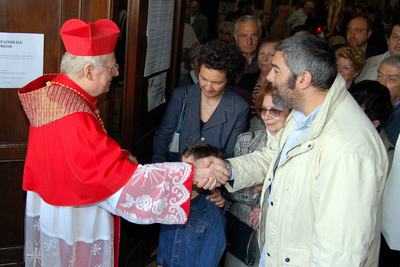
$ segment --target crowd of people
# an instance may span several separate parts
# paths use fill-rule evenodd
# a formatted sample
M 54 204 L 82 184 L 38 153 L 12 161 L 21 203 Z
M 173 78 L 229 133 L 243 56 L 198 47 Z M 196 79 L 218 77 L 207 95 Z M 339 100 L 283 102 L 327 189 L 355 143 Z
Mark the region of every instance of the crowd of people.
M 308 0 L 298 4 L 297 10 L 282 0 L 271 13 L 254 11 L 243 1 L 218 24 L 218 40 L 210 40 L 208 18 L 200 12 L 200 1 L 192 0 L 185 21 L 180 86 L 173 91 L 161 123 L 153 139 L 152 164 L 139 164 L 134 156 L 122 148 L 107 135 L 96 107 L 97 97 L 109 91 L 110 81 L 120 73 L 113 51 L 119 35 L 119 28 L 111 20 L 99 20 L 91 24 L 74 18 L 64 23 L 60 32 L 66 51 L 62 59 L 60 74 L 45 74 L 19 90 L 19 97 L 31 125 L 23 186 L 27 192 L 25 255 L 26 266 L 116 266 L 118 261 L 119 217 L 140 224 L 161 223 L 156 263 L 161 267 L 198 266 L 372 266 L 400 266 L 400 209 L 398 203 L 400 195 L 400 149 L 398 139 L 400 132 L 400 23 L 394 11 L 384 20 L 366 8 L 352 13 L 349 6 L 339 13 L 333 30 L 325 31 L 315 2 Z M 380 40 L 378 30 L 386 28 L 385 40 Z
M 211 117 L 203 117 L 204 99 L 200 99 L 200 111 L 196 108 L 197 115 L 186 113 L 195 125 L 183 130 L 181 134 L 196 129 L 196 141 L 190 142 L 183 136 L 180 151 L 195 144 L 212 144 L 221 150 L 232 179 L 222 191 L 226 221 L 227 249 L 218 266 L 279 266 L 283 264 L 305 266 L 400 266 L 400 254 L 393 243 L 400 242 L 398 231 L 393 229 L 398 220 L 385 210 L 398 200 L 397 190 L 384 190 L 385 181 L 389 171 L 397 165 L 393 160 L 396 142 L 400 132 L 399 112 L 400 100 L 400 22 L 396 17 L 396 7 L 392 11 L 372 12 L 370 8 L 347 5 L 338 15 L 334 29 L 329 32 L 321 19 L 321 8 L 312 1 L 306 0 L 293 7 L 283 0 L 278 3 L 272 13 L 255 10 L 245 1 L 239 1 L 237 9 L 227 14 L 217 26 L 220 45 L 230 50 L 233 43 L 244 58 L 243 68 L 230 87 L 237 97 L 242 97 L 247 103 L 249 110 L 245 129 L 235 133 L 234 142 L 226 143 L 218 129 L 213 135 L 230 148 L 210 140 L 204 129 L 222 112 L 214 108 Z M 165 117 L 153 143 L 154 156 L 161 147 L 167 152 L 171 137 L 160 143 L 159 139 L 174 134 L 182 105 L 176 98 L 182 99 L 182 89 L 178 88 L 174 92 Z M 199 83 L 187 87 L 200 86 L 200 92 L 207 90 L 200 66 L 193 57 L 191 70 L 199 79 Z M 236 112 L 225 115 L 225 123 L 229 123 Z M 203 42 L 200 46 L 209 47 L 217 41 Z M 169 119 L 173 107 L 174 123 Z M 383 191 L 386 201 L 382 210 Z M 224 68 L 213 68 L 228 74 Z M 162 133 L 166 127 L 170 128 L 168 134 Z M 254 247 L 254 235 L 259 237 Z M 383 19 L 381 14 L 391 14 Z M 235 154 L 226 154 L 227 149 Z M 220 94 L 225 98 L 226 90 Z M 386 36 L 381 35 L 386 30 Z

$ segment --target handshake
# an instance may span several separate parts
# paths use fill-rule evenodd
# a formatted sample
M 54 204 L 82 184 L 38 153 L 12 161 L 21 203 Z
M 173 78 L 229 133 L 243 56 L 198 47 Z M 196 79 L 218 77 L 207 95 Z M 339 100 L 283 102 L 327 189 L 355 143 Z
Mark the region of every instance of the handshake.
M 206 190 L 212 190 L 217 187 L 219 187 L 227 182 L 229 175 L 226 162 L 223 160 L 212 156 L 199 159 L 193 162 L 194 170 L 194 176 L 193 183 L 196 187 L 205 189 Z

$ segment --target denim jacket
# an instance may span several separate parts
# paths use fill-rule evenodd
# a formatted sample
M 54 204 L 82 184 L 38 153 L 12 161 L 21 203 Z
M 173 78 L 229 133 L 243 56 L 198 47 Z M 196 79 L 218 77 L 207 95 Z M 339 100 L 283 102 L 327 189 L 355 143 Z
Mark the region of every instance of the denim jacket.
M 161 225 L 160 232 L 159 246 L 157 254 L 157 264 L 165 267 L 217 267 L 226 245 L 225 230 L 225 219 L 223 215 L 222 210 L 213 203 L 206 199 L 206 194 L 200 194 L 191 201 L 190 215 L 188 221 L 185 225 Z

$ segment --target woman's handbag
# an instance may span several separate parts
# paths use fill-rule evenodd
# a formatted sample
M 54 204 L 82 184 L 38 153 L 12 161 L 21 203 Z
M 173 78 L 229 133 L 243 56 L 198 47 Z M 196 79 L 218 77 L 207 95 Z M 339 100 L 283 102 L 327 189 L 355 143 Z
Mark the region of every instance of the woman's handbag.
M 177 127 L 174 133 L 173 133 L 171 141 L 169 145 L 169 150 L 168 160 L 171 161 L 179 161 L 179 147 L 180 131 L 182 126 L 184 113 L 185 112 L 186 104 L 187 103 L 183 102 L 186 96 L 187 92 L 187 87 L 185 87 L 184 94 L 182 100 L 182 107 L 180 113 L 178 122 Z
M 257 236 L 256 231 L 245 223 L 240 220 L 235 216 L 228 212 L 226 212 L 225 216 L 227 220 L 226 232 L 227 238 L 227 250 L 237 258 L 244 263 L 249 266 L 253 265 L 256 259 L 257 241 Z

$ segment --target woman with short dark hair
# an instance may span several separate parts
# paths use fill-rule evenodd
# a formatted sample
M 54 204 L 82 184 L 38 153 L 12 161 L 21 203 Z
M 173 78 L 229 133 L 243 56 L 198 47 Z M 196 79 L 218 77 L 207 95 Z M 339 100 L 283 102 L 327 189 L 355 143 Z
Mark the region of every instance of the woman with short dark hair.
M 237 77 L 243 69 L 244 60 L 240 52 L 234 44 L 229 44 L 223 41 L 215 40 L 203 45 L 195 61 L 198 69 L 199 83 L 186 87 L 181 87 L 174 90 L 160 127 L 156 133 L 153 142 L 153 162 L 171 161 L 179 160 L 179 155 L 186 147 L 198 143 L 213 145 L 223 152 L 224 158 L 232 157 L 237 136 L 247 129 L 249 108 L 246 101 L 233 91 L 232 86 Z M 170 146 L 176 132 L 179 132 L 179 144 L 175 147 Z

